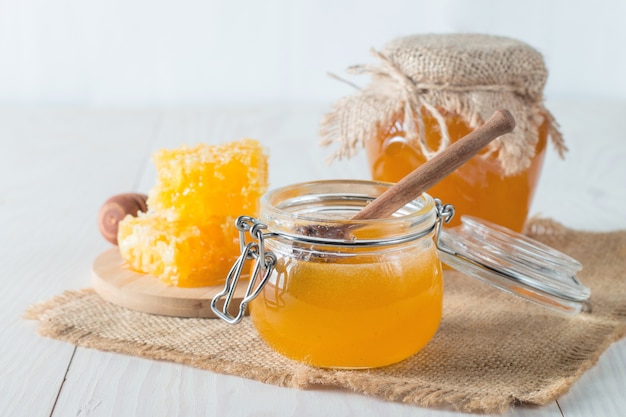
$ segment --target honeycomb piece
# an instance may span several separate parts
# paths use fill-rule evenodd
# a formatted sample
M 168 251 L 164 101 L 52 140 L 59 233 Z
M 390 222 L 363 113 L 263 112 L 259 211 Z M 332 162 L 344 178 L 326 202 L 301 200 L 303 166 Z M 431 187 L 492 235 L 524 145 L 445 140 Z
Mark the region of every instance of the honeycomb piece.
M 206 218 L 213 216 L 237 216 L 244 213 L 257 213 L 259 208 L 259 198 L 267 189 L 267 158 L 258 142 L 249 138 L 240 141 L 214 146 L 201 144 L 192 148 L 184 146 L 173 150 L 160 150 L 152 157 L 157 169 L 157 183 L 149 193 L 148 208 L 160 212 L 169 212 L 169 217 L 185 219 L 199 223 L 204 223 Z
M 128 216 L 119 223 L 118 244 L 121 255 L 134 270 L 156 276 L 167 284 L 185 287 L 196 287 L 222 284 L 228 272 L 239 254 L 238 232 L 234 225 L 236 217 L 240 215 L 258 215 L 260 196 L 267 190 L 267 157 L 259 143 L 249 138 L 240 141 L 214 146 L 201 144 L 192 148 L 184 146 L 173 150 L 160 150 L 152 157 L 157 169 L 157 182 L 148 195 L 148 212 L 137 217 Z
M 210 217 L 202 226 L 183 220 L 172 221 L 155 212 L 146 214 L 140 213 L 138 217 L 127 216 L 119 225 L 118 237 L 120 253 L 132 269 L 158 277 L 166 284 L 182 287 L 196 287 L 222 284 L 230 269 L 239 254 L 238 233 L 234 225 L 235 219 L 231 217 Z

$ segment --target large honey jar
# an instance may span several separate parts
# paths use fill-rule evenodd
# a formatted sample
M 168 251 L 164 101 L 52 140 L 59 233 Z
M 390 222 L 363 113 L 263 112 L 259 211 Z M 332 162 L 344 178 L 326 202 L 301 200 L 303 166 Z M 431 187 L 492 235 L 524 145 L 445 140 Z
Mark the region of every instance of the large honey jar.
M 441 258 L 454 267 L 495 286 L 564 312 L 576 313 L 584 309 L 589 294 L 587 289 L 579 286 L 574 274 L 581 267 L 576 261 L 552 250 L 470 219 L 464 228 L 442 229 L 441 224 L 450 218 L 454 209 L 425 194 L 405 205 L 389 218 L 370 220 L 350 220 L 354 215 L 390 187 L 390 183 L 350 180 L 335 180 L 295 184 L 271 191 L 262 198 L 260 219 L 241 216 L 236 222 L 241 234 L 241 255 L 228 276 L 224 290 L 213 299 L 212 307 L 215 314 L 232 324 L 241 321 L 248 306 L 252 323 L 263 340 L 280 354 L 312 366 L 339 368 L 372 368 L 396 363 L 420 351 L 434 336 L 442 318 L 443 288 Z M 240 278 L 249 269 L 252 276 L 238 314 L 232 315 L 228 306 Z
M 334 157 L 340 158 L 352 156 L 360 145 L 365 147 L 373 180 L 395 182 L 477 127 L 497 108 L 508 108 L 518 122 L 515 131 L 496 140 L 485 150 L 431 189 L 429 193 L 454 205 L 458 214 L 476 216 L 519 232 L 523 229 L 542 168 L 547 143 L 550 138 L 561 155 L 565 149 L 557 124 L 543 103 L 543 90 L 547 77 L 547 71 L 541 54 L 525 43 L 509 38 L 475 34 L 412 35 L 392 41 L 380 51 L 372 51 L 378 62 L 350 68 L 350 72 L 371 74 L 372 82 L 354 95 L 340 99 L 321 124 L 322 144 L 339 143 L 339 148 Z M 458 225 L 461 217 L 457 215 L 450 225 Z

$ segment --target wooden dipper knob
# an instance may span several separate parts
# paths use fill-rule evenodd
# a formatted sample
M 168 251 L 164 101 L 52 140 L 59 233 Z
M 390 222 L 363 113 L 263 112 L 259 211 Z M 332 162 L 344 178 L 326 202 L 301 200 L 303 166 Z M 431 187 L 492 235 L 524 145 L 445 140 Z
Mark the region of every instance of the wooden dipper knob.
M 118 223 L 129 214 L 135 217 L 138 212 L 147 212 L 147 195 L 136 193 L 126 193 L 116 195 L 106 200 L 99 211 L 98 220 L 99 229 L 104 238 L 115 245 L 117 245 Z

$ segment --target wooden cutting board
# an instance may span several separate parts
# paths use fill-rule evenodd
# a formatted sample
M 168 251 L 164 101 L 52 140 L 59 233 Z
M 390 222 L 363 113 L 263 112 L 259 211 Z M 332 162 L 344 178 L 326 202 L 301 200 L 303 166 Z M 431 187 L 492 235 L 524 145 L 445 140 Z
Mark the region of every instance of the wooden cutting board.
M 92 268 L 94 289 L 101 297 L 110 302 L 133 310 L 162 315 L 181 317 L 216 318 L 210 307 L 211 299 L 223 289 L 223 285 L 206 287 L 190 288 L 181 288 L 166 285 L 153 276 L 138 273 L 126 268 L 117 248 L 112 248 L 100 254 L 94 261 Z M 244 295 L 248 280 L 239 283 L 229 310 L 231 314 L 235 314 Z

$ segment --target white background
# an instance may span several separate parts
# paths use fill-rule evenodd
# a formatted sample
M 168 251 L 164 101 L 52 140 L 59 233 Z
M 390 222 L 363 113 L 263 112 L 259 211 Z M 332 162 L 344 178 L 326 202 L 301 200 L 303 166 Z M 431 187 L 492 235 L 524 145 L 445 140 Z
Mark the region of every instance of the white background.
M 0 105 L 161 106 L 299 101 L 303 102 L 330 102 L 352 91 L 348 87 L 326 76 L 327 70 L 342 75 L 346 66 L 372 61 L 368 52 L 370 47 L 380 47 L 397 36 L 428 32 L 482 32 L 510 36 L 526 41 L 544 54 L 550 73 L 545 95 L 549 98 L 593 98 L 626 99 L 626 0 L 596 0 L 592 1 L 550 0 L 501 1 L 491 0 L 391 0 L 380 1 L 344 0 L 0 0 Z M 360 85 L 367 79 L 355 79 Z

